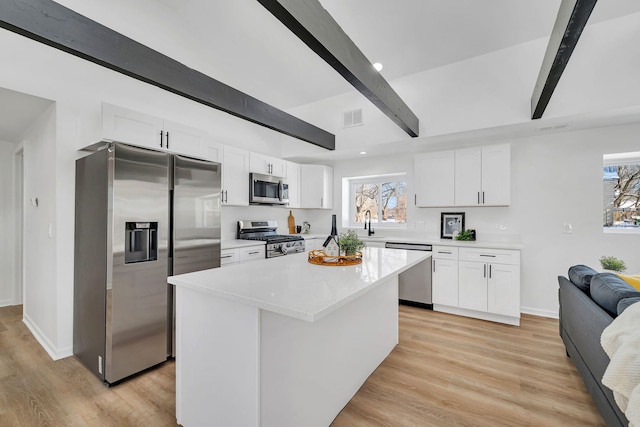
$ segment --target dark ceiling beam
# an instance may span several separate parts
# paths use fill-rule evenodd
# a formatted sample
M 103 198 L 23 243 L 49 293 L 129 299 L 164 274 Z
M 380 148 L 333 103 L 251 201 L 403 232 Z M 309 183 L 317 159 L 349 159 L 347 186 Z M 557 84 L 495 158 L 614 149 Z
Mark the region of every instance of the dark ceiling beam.
M 562 0 L 559 10 L 533 93 L 531 102 L 532 120 L 541 118 L 561 77 L 596 4 L 597 0 Z
M 184 65 L 127 37 L 81 15 L 51 0 L 1 0 L 0 5 L 0 27 L 66 52 L 118 72 L 202 104 L 329 150 L 335 150 L 335 135 L 306 122 Z
M 417 137 L 419 133 L 419 120 L 383 77 L 373 67 L 371 63 L 317 0 L 258 0 L 261 4 L 318 55 L 331 66 L 393 121 L 412 137 Z

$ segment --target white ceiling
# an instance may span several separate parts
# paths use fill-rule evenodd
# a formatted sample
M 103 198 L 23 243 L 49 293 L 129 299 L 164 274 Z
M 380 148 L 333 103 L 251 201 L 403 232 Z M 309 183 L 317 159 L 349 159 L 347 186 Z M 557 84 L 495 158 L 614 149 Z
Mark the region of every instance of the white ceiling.
M 380 62 L 385 66 L 381 73 L 388 80 L 434 68 L 533 40 L 550 36 L 561 0 L 403 0 L 399 1 L 345 0 L 319 0 L 326 9 L 371 62 Z M 208 73 L 219 80 L 281 109 L 287 109 L 353 90 L 332 68 L 323 62 L 255 0 L 212 1 L 208 0 L 160 0 L 176 14 L 210 49 Z M 640 2 L 635 0 L 599 1 L 589 21 L 593 23 L 640 11 Z
M 382 75 L 389 80 L 452 63 L 543 37 L 549 37 L 561 0 L 404 0 L 400 1 L 344 0 L 319 0 L 322 4 L 371 61 L 384 63 Z M 200 70 L 225 83 L 281 109 L 287 109 L 354 90 L 338 73 L 320 59 L 255 0 L 156 0 L 163 3 L 197 42 L 197 47 L 206 46 L 206 56 L 202 54 Z M 0 93 L 0 139 L 14 140 L 34 118 L 40 115 L 51 102 L 28 96 L 23 97 L 3 89 Z M 640 11 L 640 2 L 636 0 L 598 1 L 589 23 L 594 23 Z

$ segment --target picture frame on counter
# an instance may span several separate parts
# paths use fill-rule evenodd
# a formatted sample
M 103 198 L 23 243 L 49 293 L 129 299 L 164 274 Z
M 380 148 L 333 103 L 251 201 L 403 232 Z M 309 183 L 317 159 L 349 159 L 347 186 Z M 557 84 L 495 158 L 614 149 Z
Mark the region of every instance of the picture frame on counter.
M 456 235 L 464 230 L 465 222 L 465 212 L 447 212 L 449 213 L 441 212 L 441 233 L 440 237 L 443 239 L 453 239 Z

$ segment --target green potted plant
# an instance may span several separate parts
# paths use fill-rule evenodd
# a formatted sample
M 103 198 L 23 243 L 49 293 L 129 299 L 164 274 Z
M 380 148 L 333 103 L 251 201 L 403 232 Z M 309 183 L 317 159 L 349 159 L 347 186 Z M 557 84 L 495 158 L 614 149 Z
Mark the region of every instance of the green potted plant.
M 475 230 L 471 229 L 467 229 L 461 231 L 455 235 L 454 239 L 456 240 L 463 241 L 475 241 Z
M 347 256 L 354 255 L 364 247 L 365 243 L 361 240 L 359 238 L 354 230 L 348 230 L 347 232 L 339 235 L 339 245 L 342 252 Z
M 606 271 L 616 272 L 621 273 L 626 270 L 626 265 L 624 261 L 619 259 L 612 256 L 602 256 L 600 259 L 601 267 Z

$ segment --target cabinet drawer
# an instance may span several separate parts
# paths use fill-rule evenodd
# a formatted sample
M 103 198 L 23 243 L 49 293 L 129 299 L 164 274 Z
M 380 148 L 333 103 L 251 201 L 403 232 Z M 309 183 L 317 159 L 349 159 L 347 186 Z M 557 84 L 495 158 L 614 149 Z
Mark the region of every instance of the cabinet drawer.
M 470 261 L 494 263 L 516 265 L 520 265 L 520 251 L 516 250 L 501 250 L 477 248 L 460 248 L 459 257 L 460 261 Z
M 450 246 L 438 246 L 434 245 L 432 248 L 432 257 L 435 259 L 447 259 L 458 260 L 458 254 L 459 248 Z
M 240 262 L 255 260 L 261 259 L 265 259 L 265 251 L 266 249 L 264 244 L 259 246 L 255 246 L 240 248 L 239 252 Z
M 224 249 L 226 250 L 221 250 L 221 266 L 238 262 L 239 260 L 239 249 Z

